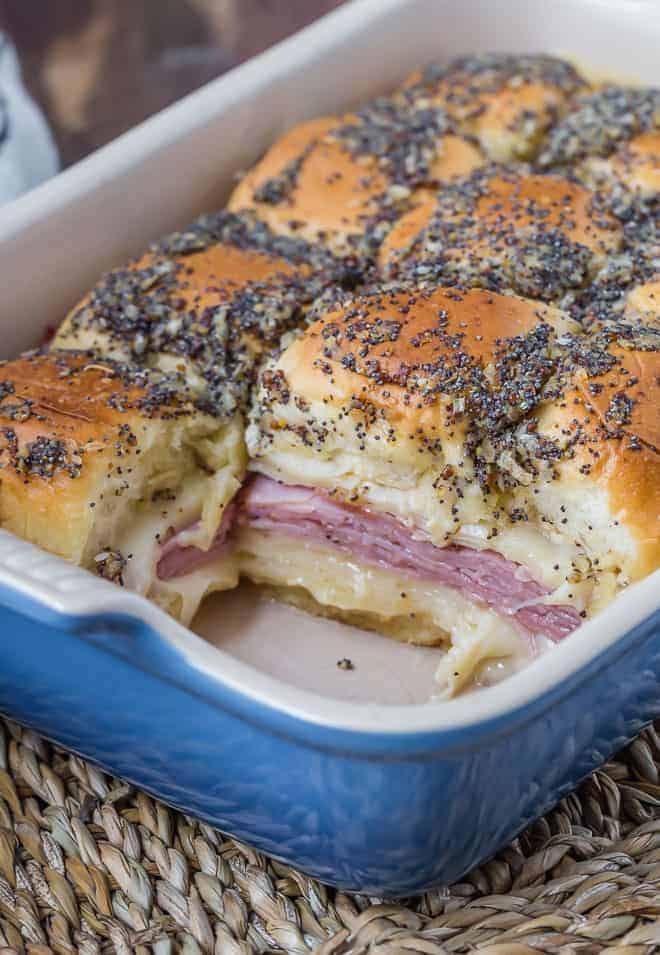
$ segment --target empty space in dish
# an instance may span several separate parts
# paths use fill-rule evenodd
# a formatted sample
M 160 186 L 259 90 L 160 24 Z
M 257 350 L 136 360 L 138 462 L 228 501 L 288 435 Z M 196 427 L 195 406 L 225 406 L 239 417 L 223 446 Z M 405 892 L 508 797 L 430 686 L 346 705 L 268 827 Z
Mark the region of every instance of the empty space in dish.
M 260 592 L 257 587 L 244 583 L 236 590 L 213 595 L 205 601 L 191 628 L 210 643 L 235 657 L 292 686 L 343 701 L 401 704 L 423 703 L 429 700 L 438 689 L 433 677 L 442 652 L 441 648 L 412 646 L 338 622 L 314 616 L 280 603 Z M 339 661 L 350 661 L 350 665 L 339 666 Z

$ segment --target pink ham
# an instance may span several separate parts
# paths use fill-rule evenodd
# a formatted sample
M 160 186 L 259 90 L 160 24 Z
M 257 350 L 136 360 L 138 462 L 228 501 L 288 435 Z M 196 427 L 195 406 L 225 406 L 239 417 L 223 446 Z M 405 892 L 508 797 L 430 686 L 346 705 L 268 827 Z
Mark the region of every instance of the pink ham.
M 471 600 L 488 606 L 503 614 L 512 616 L 525 631 L 559 640 L 574 630 L 581 622 L 578 612 L 571 606 L 545 604 L 540 601 L 551 591 L 534 580 L 525 568 L 490 550 L 478 550 L 456 545 L 437 548 L 422 531 L 413 531 L 391 515 L 343 503 L 322 490 L 283 484 L 258 475 L 242 490 L 236 510 L 223 522 L 212 548 L 195 556 L 195 548 L 181 548 L 177 558 L 176 537 L 166 543 L 157 569 L 160 579 L 182 575 L 194 567 L 227 551 L 230 520 L 266 532 L 275 532 L 332 547 L 369 564 L 455 589 Z
M 455 589 L 473 601 L 487 604 L 500 613 L 513 616 L 529 633 L 541 633 L 556 641 L 572 632 L 582 622 L 574 607 L 545 604 L 538 602 L 551 591 L 534 580 L 525 568 L 490 550 L 478 550 L 461 546 L 436 547 L 423 532 L 411 530 L 391 515 L 345 504 L 319 489 L 284 485 L 261 476 L 253 480 L 244 491 L 239 513 L 239 521 L 257 529 L 282 533 L 329 545 L 366 562 Z
M 179 534 L 174 534 L 162 545 L 157 566 L 157 575 L 160 580 L 167 580 L 183 576 L 214 560 L 218 559 L 231 551 L 231 543 L 228 538 L 233 525 L 238 503 L 235 498 L 225 509 L 217 532 L 210 548 L 206 551 L 193 546 L 181 546 L 179 542 Z M 188 531 L 198 526 L 199 522 L 182 530 Z

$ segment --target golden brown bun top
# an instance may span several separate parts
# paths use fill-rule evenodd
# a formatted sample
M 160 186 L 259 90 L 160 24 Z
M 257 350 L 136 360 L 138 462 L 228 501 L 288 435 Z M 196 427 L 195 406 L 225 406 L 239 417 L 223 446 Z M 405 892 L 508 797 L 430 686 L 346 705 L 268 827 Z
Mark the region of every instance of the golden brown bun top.
M 297 271 L 303 274 L 309 270 L 307 266 L 294 266 L 282 258 L 252 249 L 241 249 L 229 244 L 218 243 L 202 251 L 194 252 L 179 260 L 175 269 L 176 284 L 171 293 L 180 312 L 191 313 L 200 321 L 208 311 L 230 303 L 239 291 L 243 290 L 251 283 L 261 283 L 286 285 L 287 279 Z M 152 268 L 158 269 L 163 258 L 151 251 L 129 267 L 129 270 L 149 272 Z M 145 312 L 149 310 L 145 299 Z
M 622 230 L 612 215 L 598 208 L 593 193 L 576 183 L 555 176 L 523 175 L 514 170 L 491 168 L 487 171 L 479 170 L 468 179 L 449 187 L 433 201 L 427 201 L 401 218 L 384 241 L 380 254 L 381 267 L 391 274 L 410 271 L 419 280 L 429 273 L 433 282 L 449 278 L 467 285 L 483 284 L 498 290 L 512 289 L 520 294 L 548 300 L 559 298 L 570 288 L 584 286 L 606 255 L 617 249 L 622 239 Z
M 522 368 L 534 363 L 533 350 L 542 355 L 556 328 L 562 332 L 573 325 L 558 309 L 512 296 L 502 296 L 479 289 L 463 292 L 451 288 L 429 291 L 394 290 L 357 297 L 341 309 L 331 312 L 309 329 L 284 352 L 277 365 L 290 388 L 305 399 L 352 408 L 365 403 L 386 413 L 388 420 L 436 432 L 460 428 L 470 414 L 483 419 L 484 426 L 499 425 L 509 412 L 517 417 L 518 409 L 508 409 L 497 399 L 497 362 L 517 361 Z M 277 401 L 280 386 L 277 375 L 273 380 Z
M 387 274 L 397 274 L 397 263 L 414 255 L 423 248 L 424 235 L 427 229 L 432 225 L 437 207 L 437 201 L 432 198 L 427 198 L 397 221 L 384 240 L 379 250 L 379 263 L 382 270 Z
M 226 243 L 218 243 L 203 251 L 191 253 L 182 263 L 179 288 L 187 306 L 201 313 L 207 305 L 213 303 L 213 295 L 232 297 L 235 290 L 252 282 L 270 282 L 285 278 L 293 272 L 295 267 L 283 258 L 253 249 L 241 249 Z M 158 259 L 152 252 L 139 261 L 136 268 L 147 267 Z
M 315 241 L 333 237 L 360 234 L 368 228 L 369 221 L 378 214 L 377 199 L 387 192 L 388 182 L 374 162 L 357 164 L 343 147 L 328 134 L 341 123 L 337 118 L 323 118 L 296 126 L 276 142 L 257 165 L 249 172 L 236 188 L 227 207 L 234 212 L 250 208 L 274 231 Z
M 184 386 L 155 373 L 140 372 L 83 354 L 67 351 L 54 351 L 47 354 L 29 354 L 0 366 L 0 444 L 1 480 L 6 483 L 12 476 L 22 480 L 43 479 L 62 483 L 79 476 L 86 456 L 108 450 L 114 455 L 137 445 L 133 427 L 138 419 L 171 418 L 192 414 L 193 409 Z
M 631 445 L 643 444 L 659 453 L 660 449 L 660 353 L 613 345 L 607 350 L 613 361 L 612 368 L 603 374 L 590 377 L 585 374 L 580 375 L 580 390 L 588 410 L 596 413 L 592 424 L 603 428 L 608 432 L 627 437 Z M 655 520 L 660 519 L 660 514 L 648 516 Z
M 183 475 L 211 474 L 225 430 L 215 418 L 200 412 L 181 376 L 124 365 L 90 354 L 55 350 L 45 354 L 31 353 L 0 367 L 0 526 L 77 564 L 92 568 L 119 582 L 129 554 L 100 553 L 118 546 L 120 534 L 137 515 L 134 507 L 144 504 L 155 516 L 175 507 Z M 213 498 L 214 482 L 208 477 L 209 497 Z
M 381 258 L 385 264 L 391 256 L 404 248 L 417 233 L 431 225 L 435 214 L 441 212 L 453 218 L 452 229 L 458 248 L 474 242 L 495 249 L 512 245 L 521 231 L 537 230 L 541 232 L 557 231 L 568 241 L 580 243 L 597 255 L 603 255 L 613 250 L 620 241 L 620 229 L 614 217 L 595 208 L 593 193 L 574 182 L 556 176 L 524 175 L 506 169 L 500 172 L 491 168 L 490 174 L 479 173 L 463 186 L 458 184 L 449 196 L 456 201 L 453 216 L 449 202 L 442 202 L 439 209 L 432 199 L 410 212 L 396 224 L 383 244 Z
M 570 64 L 552 57 L 487 54 L 459 58 L 446 65 L 433 65 L 415 73 L 406 81 L 404 94 L 408 99 L 421 104 L 431 103 L 444 109 L 464 133 L 475 136 L 491 159 L 506 162 L 511 160 L 532 158 L 539 149 L 543 135 L 552 123 L 565 111 L 576 92 L 584 87 L 584 82 Z
M 574 183 L 556 177 L 531 175 L 518 178 L 493 177 L 490 181 L 486 193 L 478 198 L 475 209 L 476 217 L 482 222 L 484 231 L 494 233 L 498 242 L 510 241 L 519 230 L 534 227 L 544 231 L 557 230 L 566 238 L 585 246 L 597 254 L 604 254 L 616 246 L 619 236 L 615 220 L 604 214 L 599 215 L 593 208 L 593 197 L 589 191 Z
M 313 120 L 295 127 L 278 140 L 236 188 L 229 202 L 230 211 L 250 209 L 275 232 L 326 244 L 337 252 L 364 251 L 377 244 L 392 217 L 425 190 L 469 173 L 484 162 L 476 147 L 449 130 L 443 113 L 432 109 L 420 112 L 398 107 L 391 101 L 379 99 L 357 114 Z
M 438 289 L 431 291 L 398 290 L 363 295 L 322 317 L 265 370 L 255 420 L 265 438 L 262 447 L 290 431 L 282 440 L 305 445 L 330 456 L 349 442 L 372 455 L 405 463 L 413 471 L 450 460 L 461 479 L 491 495 L 518 519 L 538 522 L 550 500 L 557 512 L 551 523 L 560 534 L 590 537 L 589 516 L 593 497 L 594 525 L 621 527 L 635 545 L 613 544 L 607 556 L 608 568 L 618 563 L 632 580 L 660 564 L 658 528 L 660 493 L 660 355 L 654 348 L 653 329 L 639 330 L 639 341 L 613 338 L 609 331 L 586 336 L 562 311 L 540 303 L 481 290 Z M 572 502 L 565 515 L 559 506 L 564 499 Z
M 93 349 L 104 355 L 139 365 L 181 371 L 195 384 L 205 409 L 223 415 L 243 401 L 254 371 L 254 363 L 264 349 L 276 346 L 282 334 L 304 321 L 304 309 L 336 276 L 336 262 L 328 254 L 299 241 L 274 237 L 265 226 L 223 213 L 201 226 L 168 238 L 136 262 L 107 274 L 71 313 L 54 339 L 57 347 Z

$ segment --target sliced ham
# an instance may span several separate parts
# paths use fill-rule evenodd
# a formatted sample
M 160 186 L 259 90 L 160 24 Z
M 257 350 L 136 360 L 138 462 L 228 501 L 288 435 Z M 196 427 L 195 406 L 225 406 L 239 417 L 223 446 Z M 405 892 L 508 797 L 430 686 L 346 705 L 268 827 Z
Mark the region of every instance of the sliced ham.
M 391 515 L 343 503 L 322 490 L 287 485 L 259 476 L 244 490 L 239 512 L 239 521 L 259 530 L 282 533 L 331 546 L 368 563 L 455 589 L 473 601 L 486 604 L 501 613 L 513 616 L 529 633 L 542 633 L 553 639 L 560 639 L 574 630 L 582 622 L 574 607 L 539 603 L 551 590 L 534 580 L 523 567 L 490 550 L 481 550 L 455 545 L 438 547 L 420 530 L 413 531 Z
M 258 475 L 243 489 L 233 513 L 223 522 L 211 549 L 205 553 L 189 547 L 176 549 L 176 536 L 165 544 L 158 569 L 160 579 L 186 574 L 191 569 L 226 552 L 231 547 L 230 526 L 243 525 L 268 533 L 275 532 L 328 546 L 373 565 L 457 590 L 472 601 L 487 605 L 502 614 L 512 616 L 525 631 L 558 640 L 572 632 L 581 622 L 578 612 L 571 606 L 545 604 L 541 601 L 551 590 L 533 579 L 525 568 L 490 550 L 480 550 L 454 545 L 438 547 L 421 531 L 411 529 L 391 515 L 344 503 L 322 490 L 299 486 L 286 485 Z
M 231 543 L 229 539 L 238 507 L 238 502 L 235 498 L 225 509 L 217 532 L 210 548 L 206 551 L 193 546 L 182 546 L 180 542 L 180 535 L 183 531 L 188 532 L 200 524 L 192 525 L 173 535 L 162 545 L 157 566 L 157 575 L 160 580 L 167 580 L 183 576 L 214 560 L 224 556 L 231 551 Z

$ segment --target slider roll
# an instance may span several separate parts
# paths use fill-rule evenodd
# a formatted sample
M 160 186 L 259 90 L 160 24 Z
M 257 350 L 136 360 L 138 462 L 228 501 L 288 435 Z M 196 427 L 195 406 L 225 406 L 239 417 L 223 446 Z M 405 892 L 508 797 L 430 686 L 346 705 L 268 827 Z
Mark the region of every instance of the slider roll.
M 539 165 L 545 169 L 565 168 L 592 188 L 610 189 L 618 194 L 618 203 L 625 201 L 625 192 L 644 200 L 657 199 L 660 189 L 660 89 L 609 85 L 576 99 L 570 112 L 551 130 L 538 159 Z
M 534 159 L 543 143 L 545 134 L 568 110 L 577 94 L 586 89 L 586 82 L 568 62 L 549 56 L 490 53 L 457 58 L 446 64 L 432 64 L 410 76 L 401 94 L 405 101 L 419 108 L 435 107 L 444 109 L 463 134 L 474 138 L 489 158 L 498 162 Z
M 93 353 L 53 350 L 47 354 L 31 353 L 0 367 L 0 523 L 6 529 L 70 561 L 152 597 L 177 614 L 182 611 L 182 594 L 161 591 L 155 584 L 155 561 L 161 541 L 176 527 L 200 520 L 196 540 L 199 547 L 208 548 L 228 496 L 232 498 L 240 484 L 234 475 L 244 463 L 241 435 L 233 423 L 199 411 L 192 393 L 181 374 L 139 369 Z
M 300 240 L 274 236 L 267 227 L 250 217 L 222 213 L 197 220 L 191 227 L 158 243 L 141 259 L 106 275 L 67 318 L 55 336 L 53 355 L 60 364 L 84 353 L 84 368 L 105 368 L 113 383 L 135 374 L 136 380 L 174 382 L 187 411 L 176 415 L 182 428 L 173 435 L 166 426 L 154 433 L 151 454 L 162 472 L 141 478 L 144 469 L 132 466 L 119 496 L 112 489 L 102 495 L 106 505 L 77 498 L 78 522 L 85 530 L 75 543 L 69 538 L 69 520 L 36 523 L 27 499 L 16 501 L 12 513 L 4 512 L 3 525 L 81 565 L 103 571 L 105 565 L 95 557 L 110 548 L 124 568 L 121 576 L 126 585 L 157 600 L 175 615 L 188 622 L 205 593 L 236 583 L 236 575 L 212 568 L 169 584 L 157 571 L 173 536 L 204 557 L 196 562 L 212 565 L 220 552 L 231 503 L 245 476 L 244 412 L 262 357 L 307 322 L 307 310 L 319 294 L 350 277 L 352 266 Z M 89 408 L 90 427 L 100 427 L 106 408 L 98 402 Z M 101 519 L 110 500 L 118 515 L 117 520 Z M 135 435 L 151 435 L 155 425 L 141 424 Z M 55 441 L 58 427 L 70 425 L 70 416 L 53 424 Z M 84 481 L 65 485 L 72 493 L 85 487 Z M 68 381 L 70 395 L 81 378 L 78 373 Z M 43 379 L 54 389 L 59 376 L 52 374 Z M 138 444 L 139 461 L 152 460 Z M 121 510 L 114 497 L 131 505 Z M 49 368 L 47 355 L 36 359 Z M 116 466 L 126 476 L 121 461 Z
M 247 532 L 243 565 L 247 574 L 300 598 L 300 594 L 346 619 L 350 614 L 402 639 L 445 642 L 462 682 L 488 657 L 514 654 L 521 632 L 535 639 L 561 639 L 626 584 L 642 575 L 659 557 L 639 521 L 657 488 L 657 446 L 632 417 L 630 438 L 620 436 L 621 426 L 602 422 L 587 439 L 584 427 L 558 434 L 554 414 L 572 419 L 575 388 L 600 387 L 600 376 L 617 367 L 617 352 L 609 337 L 588 340 L 561 310 L 532 301 L 482 290 L 399 290 L 372 292 L 323 317 L 262 372 L 248 443 L 253 468 L 271 481 L 315 496 L 314 510 L 330 516 L 326 534 L 310 534 L 308 545 L 317 556 L 295 562 L 296 547 L 285 548 L 286 529 L 310 511 L 311 503 L 277 502 L 276 483 L 270 483 L 269 524 L 260 519 Z M 638 488 L 635 510 L 625 508 L 619 489 L 627 484 Z M 629 440 L 642 442 L 643 451 L 619 453 Z M 275 545 L 287 560 L 260 558 Z M 616 380 L 616 395 L 633 380 L 622 373 Z M 394 583 L 414 606 L 392 599 Z M 584 455 L 610 464 L 587 468 Z M 642 391 L 657 389 L 650 376 Z M 280 533 L 273 515 L 283 514 Z M 513 607 L 505 593 L 517 593 Z M 328 515 L 331 506 L 344 514 Z
M 605 266 L 608 256 L 617 252 L 624 238 L 620 222 L 598 202 L 598 197 L 579 184 L 558 177 L 527 174 L 516 169 L 490 166 L 445 189 L 440 195 L 403 216 L 390 232 L 380 251 L 380 263 L 386 275 L 433 287 L 438 284 L 459 284 L 465 287 L 482 286 L 499 291 L 509 291 L 550 302 L 563 303 L 591 283 Z
M 410 642 L 445 647 L 437 677 L 448 694 L 479 680 L 491 661 L 507 672 L 547 644 L 562 640 L 660 562 L 659 342 L 658 91 L 588 86 L 572 66 L 550 56 L 469 55 L 416 73 L 403 87 L 353 113 L 305 122 L 283 135 L 236 187 L 226 211 L 205 217 L 152 246 L 142 257 L 106 275 L 64 320 L 49 353 L 32 352 L 0 368 L 0 525 L 153 601 L 187 624 L 205 595 L 249 579 L 296 606 Z
M 394 221 L 403 212 L 455 179 L 467 175 L 485 161 L 478 147 L 455 131 L 444 110 L 430 106 L 422 109 L 391 99 L 378 99 L 355 114 L 314 120 L 296 127 L 284 135 L 238 185 L 229 202 L 230 211 L 249 210 L 278 234 L 300 237 L 343 255 L 352 253 L 369 259 Z
M 325 251 L 303 241 L 274 236 L 266 226 L 247 215 L 239 217 L 225 212 L 201 218 L 185 231 L 166 237 L 139 260 L 109 272 L 70 314 L 56 334 L 54 344 L 59 348 L 89 349 L 136 365 L 183 373 L 199 404 L 212 414 L 225 415 L 242 409 L 262 354 L 277 346 L 282 336 L 305 324 L 306 312 L 312 301 L 327 289 L 350 278 L 351 262 L 338 262 Z

